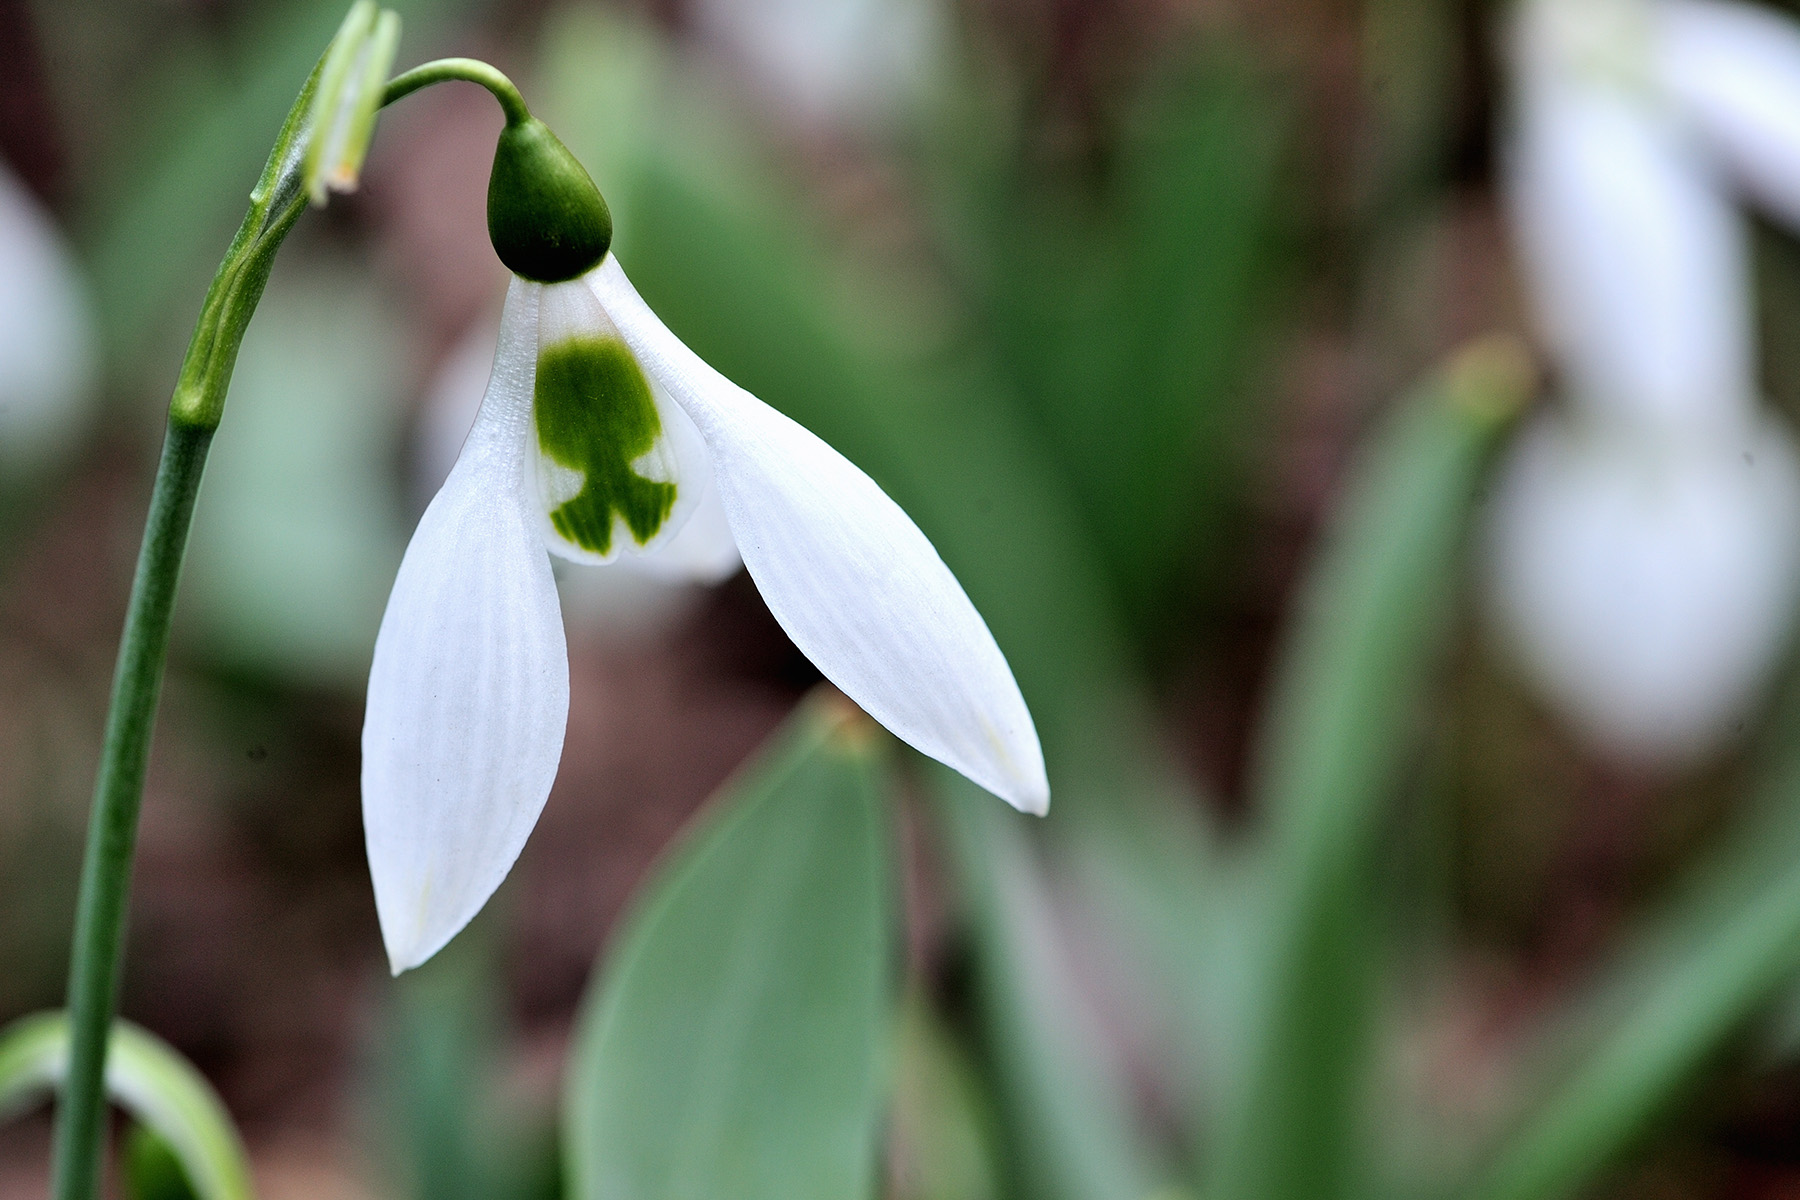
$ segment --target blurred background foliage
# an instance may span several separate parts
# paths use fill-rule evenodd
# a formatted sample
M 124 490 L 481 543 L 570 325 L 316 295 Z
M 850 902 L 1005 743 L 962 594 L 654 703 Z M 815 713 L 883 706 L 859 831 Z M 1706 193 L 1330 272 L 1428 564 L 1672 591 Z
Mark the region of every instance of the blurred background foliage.
M 574 704 L 564 764 L 542 826 L 498 900 L 446 956 L 393 985 L 382 970 L 356 810 L 360 695 L 378 616 L 409 528 L 447 468 L 481 391 L 504 274 L 486 244 L 482 198 L 499 113 L 473 89 L 435 88 L 384 115 L 361 192 L 301 223 L 246 345 L 200 505 L 145 813 L 123 1013 L 178 1045 L 214 1081 L 243 1127 L 265 1197 L 606 1195 L 618 1146 L 671 1195 L 838 1195 L 745 1165 L 733 1190 L 653 1153 L 731 1161 L 734 1128 L 896 1200 L 1145 1200 L 1148 1196 L 1785 1195 L 1800 1185 L 1799 1000 L 1779 996 L 1800 958 L 1791 699 L 1697 771 L 1670 782 L 1593 759 L 1539 706 L 1484 638 L 1464 578 L 1490 454 L 1530 390 L 1505 342 L 1446 358 L 1477 335 L 1525 327 L 1493 192 L 1494 10 L 1472 0 L 662 0 L 650 5 L 403 0 L 402 65 L 450 52 L 494 59 L 590 169 L 614 208 L 618 255 L 665 320 L 718 368 L 840 447 L 913 513 L 968 589 L 1012 663 L 1043 733 L 1056 802 L 1048 821 L 1025 821 L 816 700 L 789 716 L 817 680 L 742 579 L 689 592 L 567 568 Z M 0 1020 L 60 1002 L 82 822 L 158 422 L 194 310 L 291 94 L 342 15 L 339 0 L 0 0 L 0 157 L 60 230 L 91 357 L 31 460 L 0 463 Z M 1771 397 L 1800 415 L 1800 251 L 1763 230 L 1757 255 Z M 0 1127 L 0 1196 L 42 1194 L 47 1123 Z M 126 1138 L 138 1195 L 181 1193 L 156 1145 Z M 664 1076 L 668 1013 L 709 1031 L 711 1053 Z M 737 781 L 655 870 L 677 832 L 729 775 Z

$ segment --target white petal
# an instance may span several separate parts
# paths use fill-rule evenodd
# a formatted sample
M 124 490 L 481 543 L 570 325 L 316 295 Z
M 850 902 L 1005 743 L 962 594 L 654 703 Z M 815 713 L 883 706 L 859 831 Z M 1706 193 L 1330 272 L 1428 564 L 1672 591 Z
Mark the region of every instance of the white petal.
M 1504 471 L 1493 509 L 1490 580 L 1497 617 L 1528 671 L 1560 707 L 1604 749 L 1647 765 L 1678 764 L 1703 754 L 1729 734 L 1769 675 L 1790 627 L 1800 575 L 1800 473 L 1789 438 L 1773 422 L 1741 439 L 1656 439 L 1618 428 L 1577 428 L 1554 416 L 1526 432 Z
M 1714 0 L 1679 0 L 1659 6 L 1658 79 L 1709 149 L 1742 186 L 1792 224 L 1800 225 L 1800 25 L 1763 8 Z
M 1748 280 L 1743 225 L 1708 168 L 1646 92 L 1604 77 L 1551 70 L 1540 64 L 1522 64 L 1507 163 L 1510 213 L 1543 334 L 1556 351 L 1576 402 L 1676 429 L 1709 428 L 1723 412 L 1742 417 L 1753 407 L 1752 336 L 1747 310 Z
M 672 506 L 653 535 L 640 544 L 617 512 L 606 510 L 611 523 L 610 543 L 604 552 L 593 550 L 564 535 L 553 523 L 552 514 L 582 491 L 588 479 L 585 471 L 557 461 L 541 444 L 534 456 L 541 533 L 548 548 L 559 556 L 580 563 L 602 563 L 660 552 L 678 536 L 707 491 L 706 450 L 690 419 L 653 377 L 646 376 L 660 429 L 651 444 L 629 464 L 632 473 L 645 480 L 676 485 Z M 532 388 L 544 353 L 572 339 L 594 339 L 622 346 L 618 332 L 591 290 L 578 281 L 539 288 L 538 363 L 533 366 Z M 541 412 L 537 414 L 540 438 L 544 431 Z M 601 397 L 582 397 L 599 404 Z
M 744 562 L 780 625 L 829 680 L 901 739 L 1029 813 L 1047 810 L 1048 789 L 1036 730 L 1004 658 L 977 611 L 922 532 L 868 476 L 807 430 L 733 384 L 687 349 L 648 309 L 610 255 L 587 279 L 646 370 L 688 411 L 710 451 L 714 478 Z
M 616 569 L 635 571 L 654 579 L 671 583 L 718 584 L 734 574 L 743 563 L 717 486 L 708 465 L 704 480 L 705 488 L 692 512 L 673 538 L 652 552 L 623 556 L 615 564 Z
M 406 552 L 377 637 L 363 735 L 362 789 L 366 838 L 383 938 L 395 973 L 426 961 L 475 915 L 508 873 L 547 799 L 560 757 L 568 710 L 568 663 L 557 595 L 526 478 L 531 440 L 529 373 L 535 349 L 535 289 L 515 281 L 508 296 L 493 376 L 481 411 L 450 477 L 427 510 Z

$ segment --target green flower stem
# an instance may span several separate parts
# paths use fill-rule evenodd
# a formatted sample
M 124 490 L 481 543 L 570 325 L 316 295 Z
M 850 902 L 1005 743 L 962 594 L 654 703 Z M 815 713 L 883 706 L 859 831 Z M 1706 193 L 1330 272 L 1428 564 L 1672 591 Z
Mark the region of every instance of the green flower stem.
M 69 997 L 73 1035 L 69 1070 L 58 1115 L 55 1146 L 55 1195 L 61 1200 L 88 1200 L 96 1194 L 104 1104 L 105 1049 L 115 1005 L 126 905 L 139 811 L 180 566 L 212 429 L 172 421 L 166 436 L 128 610 L 115 677 L 86 848 L 77 915 Z
M 177 382 L 122 635 L 90 819 L 72 946 L 69 991 L 70 1059 L 58 1109 L 53 1152 L 53 1194 L 57 1200 L 95 1200 L 100 1176 L 100 1150 L 105 1124 L 105 1074 L 108 1039 L 116 1007 L 121 950 L 139 813 L 181 564 L 208 448 L 218 425 L 238 351 L 281 244 L 305 207 L 301 167 L 307 138 L 303 120 L 317 80 L 316 68 L 293 107 L 251 199 L 251 206 L 210 287 Z
M 463 81 L 476 83 L 488 89 L 502 106 L 508 125 L 518 125 L 530 119 L 530 114 L 518 89 L 502 72 L 485 62 L 464 58 L 447 58 L 432 61 L 406 71 L 389 82 L 382 103 L 388 105 L 422 88 L 442 82 Z

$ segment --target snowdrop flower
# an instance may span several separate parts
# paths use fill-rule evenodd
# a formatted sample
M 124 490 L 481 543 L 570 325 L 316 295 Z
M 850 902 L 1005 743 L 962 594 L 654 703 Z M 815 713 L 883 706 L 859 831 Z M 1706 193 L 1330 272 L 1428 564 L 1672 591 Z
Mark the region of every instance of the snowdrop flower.
M 546 801 L 561 753 L 569 700 L 566 643 L 548 552 L 585 563 L 659 559 L 695 573 L 716 572 L 729 539 L 785 632 L 837 687 L 899 737 L 1027 812 L 1045 812 L 1049 790 L 1034 726 L 1005 660 L 980 616 L 921 531 L 864 473 L 807 430 L 727 380 L 684 346 L 645 305 L 610 252 L 610 217 L 586 173 L 538 121 L 509 123 L 497 152 L 489 200 L 490 235 L 512 273 L 487 393 L 454 468 L 421 520 L 399 570 L 375 647 L 364 728 L 362 785 L 366 835 L 383 938 L 396 973 L 429 959 L 479 910 L 508 872 Z
M 1506 163 L 1511 217 L 1542 331 L 1560 366 L 1567 409 L 1526 432 L 1503 471 L 1492 528 L 1492 595 L 1501 625 L 1544 690 L 1602 747 L 1641 763 L 1680 763 L 1715 746 L 1747 708 L 1781 648 L 1800 581 L 1800 474 L 1791 440 L 1773 415 L 1759 412 L 1745 223 L 1731 190 L 1740 189 L 1791 218 L 1800 218 L 1800 30 L 1770 13 L 1723 0 L 1527 0 L 1514 27 L 1514 110 Z

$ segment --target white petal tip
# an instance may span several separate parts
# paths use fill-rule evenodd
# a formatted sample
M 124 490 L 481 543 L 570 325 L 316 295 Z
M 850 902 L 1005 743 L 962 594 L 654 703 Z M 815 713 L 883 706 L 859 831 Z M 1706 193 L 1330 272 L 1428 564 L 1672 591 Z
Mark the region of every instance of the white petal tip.
M 1018 791 L 1000 796 L 1019 811 L 1028 815 L 1043 817 L 1048 815 L 1050 799 L 1048 788 L 1044 786 Z

